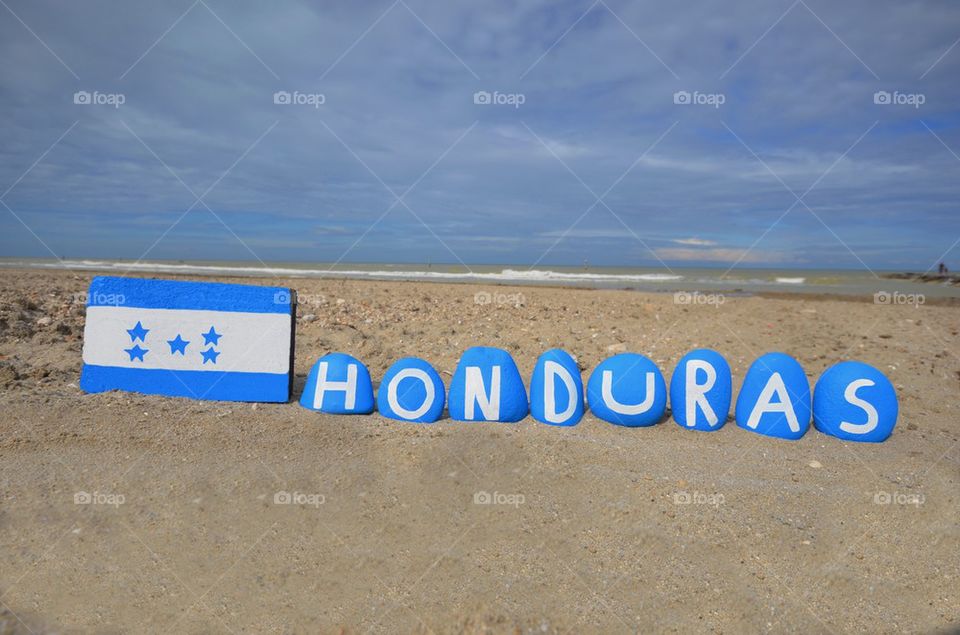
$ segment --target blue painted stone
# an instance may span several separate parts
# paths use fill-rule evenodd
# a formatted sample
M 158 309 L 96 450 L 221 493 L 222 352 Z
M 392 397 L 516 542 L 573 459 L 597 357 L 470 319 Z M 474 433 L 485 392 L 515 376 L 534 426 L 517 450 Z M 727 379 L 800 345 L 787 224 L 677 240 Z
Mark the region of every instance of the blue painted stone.
M 882 442 L 891 435 L 897 419 L 899 410 L 896 392 L 892 384 L 881 371 L 865 363 L 857 361 L 843 361 L 827 369 L 821 376 L 815 386 L 813 400 L 814 425 L 821 432 L 847 440 L 867 442 Z
M 785 353 L 773 352 L 761 356 L 749 368 L 738 396 L 735 413 L 738 426 L 763 435 L 792 440 L 800 439 L 809 428 L 811 415 L 811 400 L 809 383 L 799 362 Z
M 116 389 L 143 393 L 211 400 L 258 402 L 288 402 L 292 392 L 295 294 L 288 288 L 102 276 L 93 278 L 88 293 L 80 387 L 89 394 Z
M 423 359 L 408 357 L 396 361 L 387 371 L 379 387 L 377 398 L 377 404 L 380 414 L 389 418 L 405 421 L 424 423 L 436 422 L 442 415 L 445 403 L 445 387 L 440 376 L 432 366 Z
M 670 384 L 670 399 L 673 417 L 677 424 L 685 428 L 706 431 L 719 430 L 725 423 L 730 409 L 732 394 L 732 381 L 730 367 L 722 355 L 710 349 L 695 349 L 681 358 L 673 372 Z
M 587 399 L 590 409 L 597 417 L 614 424 L 631 427 L 654 425 L 663 418 L 667 402 L 667 393 L 664 377 L 654 362 L 642 355 L 633 353 L 621 353 L 605 360 L 598 365 L 588 380 Z
M 524 418 L 528 413 L 527 393 L 517 366 L 509 353 L 501 349 L 490 347 L 472 347 L 464 352 L 455 371 L 449 390 L 448 408 L 451 418 L 460 421 L 488 421 L 515 422 Z
M 530 410 L 533 417 L 542 423 L 561 426 L 572 426 L 577 424 L 583 416 L 584 407 L 583 383 L 577 363 L 567 352 L 559 349 L 552 349 L 540 355 L 533 372 L 530 383 Z
M 300 405 L 308 409 L 335 414 L 368 414 L 374 411 L 374 394 L 369 372 L 365 365 L 351 355 L 335 352 L 323 356 L 314 364 L 309 373 L 300 400 Z

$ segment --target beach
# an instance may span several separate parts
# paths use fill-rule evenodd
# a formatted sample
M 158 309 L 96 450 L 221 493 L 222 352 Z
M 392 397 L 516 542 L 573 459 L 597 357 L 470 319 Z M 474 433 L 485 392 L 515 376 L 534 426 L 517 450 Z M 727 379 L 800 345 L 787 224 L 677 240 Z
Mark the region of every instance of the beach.
M 289 287 L 298 291 L 294 397 L 286 405 L 212 402 L 115 392 L 87 395 L 79 389 L 85 294 L 93 272 L 5 268 L 0 271 L 0 384 L 3 388 L 0 424 L 0 633 L 43 632 L 497 632 L 947 632 L 960 627 L 960 309 L 955 301 L 879 302 L 872 296 L 694 294 L 498 284 L 214 276 L 207 279 Z M 787 352 L 801 362 L 812 385 L 826 368 L 846 358 L 867 362 L 885 373 L 899 392 L 900 416 L 892 438 L 881 444 L 849 443 L 812 430 L 794 443 L 753 434 L 729 422 L 717 432 L 684 431 L 668 417 L 655 427 L 632 429 L 611 425 L 588 413 L 574 428 L 551 427 L 528 418 L 516 424 L 441 422 L 419 425 L 370 416 L 331 416 L 308 411 L 297 403 L 308 369 L 330 350 L 350 353 L 366 363 L 376 384 L 393 361 L 406 356 L 424 357 L 448 383 L 462 350 L 478 344 L 510 351 L 527 381 L 539 353 L 558 346 L 575 355 L 585 378 L 600 361 L 621 351 L 640 352 L 656 362 L 667 378 L 682 355 L 697 347 L 715 348 L 731 363 L 735 397 L 750 362 L 769 350 Z

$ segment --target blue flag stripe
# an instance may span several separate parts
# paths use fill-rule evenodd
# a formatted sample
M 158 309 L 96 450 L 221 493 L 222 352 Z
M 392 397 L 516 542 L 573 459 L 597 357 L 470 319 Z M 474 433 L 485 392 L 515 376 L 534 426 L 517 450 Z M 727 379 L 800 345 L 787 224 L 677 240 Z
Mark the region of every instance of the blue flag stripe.
M 143 393 L 185 397 L 209 400 L 274 402 L 286 402 L 289 398 L 291 375 L 285 374 L 245 372 L 213 372 L 158 369 L 133 369 L 85 364 L 81 371 L 80 388 L 89 393 L 94 393 L 117 389 Z
M 208 282 L 196 282 L 98 276 L 92 280 L 89 290 L 87 306 L 115 306 L 145 308 L 180 309 L 240 312 L 291 314 L 292 294 L 289 288 L 231 284 Z

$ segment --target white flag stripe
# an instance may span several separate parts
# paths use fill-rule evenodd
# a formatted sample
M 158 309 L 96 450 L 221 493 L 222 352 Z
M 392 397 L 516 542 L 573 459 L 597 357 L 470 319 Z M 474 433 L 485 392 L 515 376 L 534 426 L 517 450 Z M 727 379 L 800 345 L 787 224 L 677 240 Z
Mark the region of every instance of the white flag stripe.
M 107 306 L 88 307 L 84 335 L 83 360 L 85 364 L 128 368 L 241 372 L 288 373 L 290 365 L 290 340 L 291 318 L 290 314 L 209 311 L 203 310 L 153 309 Z M 184 353 L 172 352 L 168 340 L 176 340 L 178 335 L 187 342 Z M 144 339 L 133 339 L 128 332 L 139 322 L 148 332 Z M 125 350 L 136 347 L 147 350 L 142 361 L 135 359 Z M 203 334 L 208 333 L 212 326 L 220 337 L 216 344 L 206 343 Z M 215 363 L 210 359 L 205 363 L 201 351 L 212 349 L 219 353 Z

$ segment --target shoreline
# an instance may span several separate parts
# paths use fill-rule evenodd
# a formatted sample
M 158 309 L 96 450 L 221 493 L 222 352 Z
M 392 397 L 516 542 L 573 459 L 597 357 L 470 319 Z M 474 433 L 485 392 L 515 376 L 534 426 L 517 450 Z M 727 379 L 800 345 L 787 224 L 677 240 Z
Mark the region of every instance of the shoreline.
M 639 289 L 621 286 L 592 286 L 572 283 L 535 281 L 502 281 L 427 279 L 383 279 L 375 277 L 357 278 L 333 273 L 325 277 L 307 275 L 299 276 L 266 274 L 252 276 L 239 273 L 192 273 L 135 271 L 119 277 L 185 280 L 226 281 L 254 284 L 262 284 L 268 280 L 273 286 L 280 282 L 296 291 L 296 281 L 310 281 L 336 283 L 366 283 L 451 285 L 482 288 L 488 287 L 516 289 L 521 292 L 525 289 L 546 289 L 607 292 L 613 291 L 664 296 L 687 293 L 710 295 L 722 295 L 725 299 L 752 297 L 773 299 L 815 301 L 832 301 L 876 303 L 874 293 L 850 293 L 823 291 L 819 292 L 802 290 L 788 291 L 756 289 L 748 290 L 739 287 L 690 289 L 686 288 Z M 19 267 L 8 265 L 0 265 L 0 271 L 20 272 L 27 275 L 39 272 L 55 272 L 93 277 L 97 275 L 116 275 L 116 273 L 94 269 L 75 269 L 56 267 Z M 960 307 L 960 293 L 955 297 L 927 296 L 923 293 L 922 305 Z

